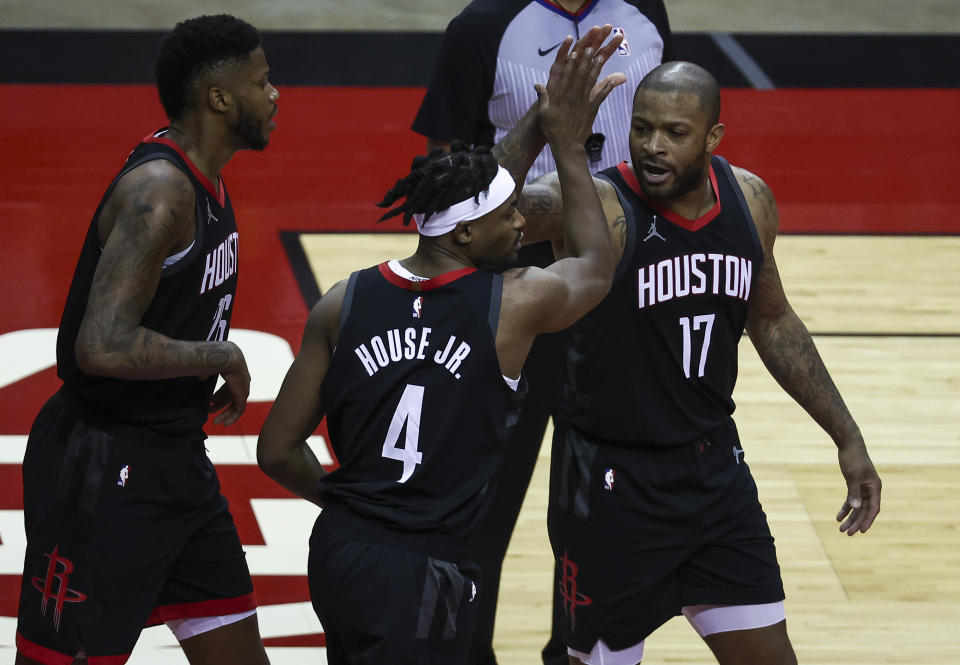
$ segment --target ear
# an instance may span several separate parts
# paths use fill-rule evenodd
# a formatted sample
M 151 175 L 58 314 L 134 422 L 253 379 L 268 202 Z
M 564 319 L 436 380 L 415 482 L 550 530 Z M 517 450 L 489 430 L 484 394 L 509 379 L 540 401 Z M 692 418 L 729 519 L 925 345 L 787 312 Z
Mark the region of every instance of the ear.
M 232 97 L 229 92 L 225 88 L 218 86 L 210 86 L 207 91 L 207 100 L 210 107 L 214 112 L 222 114 L 227 112 L 232 105 Z
M 453 230 L 453 237 L 456 243 L 462 245 L 469 245 L 472 241 L 472 235 L 471 224 L 468 222 L 459 222 Z
M 717 123 L 709 130 L 706 136 L 705 147 L 706 152 L 713 153 L 719 144 L 725 132 L 725 125 L 722 123 Z

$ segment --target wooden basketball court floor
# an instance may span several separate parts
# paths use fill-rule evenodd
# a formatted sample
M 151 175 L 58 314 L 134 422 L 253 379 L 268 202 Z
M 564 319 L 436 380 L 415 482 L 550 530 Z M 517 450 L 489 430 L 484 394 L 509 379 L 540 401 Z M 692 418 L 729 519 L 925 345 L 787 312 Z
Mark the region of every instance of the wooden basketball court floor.
M 955 491 L 960 475 L 960 347 L 957 306 L 960 301 L 960 237 L 793 235 L 778 239 L 778 263 L 792 304 L 816 335 L 817 345 L 860 426 L 884 482 L 882 514 L 870 532 L 852 537 L 839 533 L 834 517 L 846 493 L 831 440 L 771 380 L 746 338 L 741 345 L 741 371 L 736 392 L 738 427 L 776 540 L 787 593 L 788 627 L 801 663 L 935 663 L 946 665 L 960 662 L 956 626 L 960 613 L 956 598 L 960 590 L 960 502 Z M 548 630 L 552 568 L 545 526 L 550 438 L 543 446 L 504 566 L 496 634 L 497 655 L 502 664 L 533 663 Z M 343 236 L 343 247 L 320 235 L 304 241 L 320 279 L 332 280 L 366 247 L 358 266 L 410 252 L 412 241 L 404 236 Z M 675 618 L 648 639 L 644 663 L 711 663 L 712 656 L 683 618 Z M 341 257 L 331 268 L 330 255 Z
M 884 508 L 871 533 L 850 538 L 837 532 L 833 516 L 845 496 L 832 444 L 770 379 L 744 339 L 735 415 L 777 542 L 787 593 L 788 626 L 801 662 L 827 665 L 881 663 L 959 664 L 960 574 L 960 368 L 960 230 L 954 216 L 960 200 L 954 183 L 960 100 L 958 91 L 784 91 L 725 91 L 728 135 L 720 152 L 766 178 L 779 200 L 785 232 L 776 248 L 787 294 L 809 328 L 864 434 L 884 482 Z M 242 337 L 247 356 L 261 359 L 252 370 L 258 394 L 241 423 L 212 437 L 211 448 L 250 560 L 271 659 L 275 663 L 324 662 L 322 628 L 311 622 L 304 579 L 306 538 L 312 514 L 250 465 L 250 450 L 307 314 L 301 284 L 312 279 L 321 292 L 353 269 L 412 251 L 413 236 L 375 225 L 371 204 L 405 169 L 423 141 L 407 129 L 422 90 L 282 89 L 280 129 L 264 155 L 238 154 L 225 173 L 241 223 L 243 256 L 237 329 L 267 334 L 287 344 L 278 351 L 253 334 Z M 138 138 L 163 123 L 150 86 L 75 86 L 0 85 L 0 316 L 0 658 L 11 659 L 23 538 L 18 449 L 45 397 L 56 389 L 47 330 L 56 326 L 79 244 L 103 187 Z M 537 663 L 548 628 L 552 565 L 545 533 L 547 445 L 543 447 L 504 569 L 495 645 L 502 665 Z M 712 656 L 682 619 L 675 619 L 649 638 L 644 663 L 712 663 Z M 130 662 L 136 664 L 185 662 L 160 628 L 148 631 Z M 282 242 L 280 232 L 293 232 L 303 263 Z

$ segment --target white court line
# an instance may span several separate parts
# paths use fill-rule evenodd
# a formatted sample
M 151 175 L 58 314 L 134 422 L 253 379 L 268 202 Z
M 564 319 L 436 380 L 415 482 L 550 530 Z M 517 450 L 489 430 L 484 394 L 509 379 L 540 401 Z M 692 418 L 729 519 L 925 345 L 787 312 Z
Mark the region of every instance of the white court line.
M 253 435 L 215 436 L 208 436 L 205 443 L 210 459 L 214 464 L 229 465 L 255 465 L 257 437 Z M 27 440 L 27 435 L 0 435 L 0 464 L 22 464 Z M 307 438 L 307 443 L 321 464 L 326 465 L 334 464 L 324 436 L 315 435 Z

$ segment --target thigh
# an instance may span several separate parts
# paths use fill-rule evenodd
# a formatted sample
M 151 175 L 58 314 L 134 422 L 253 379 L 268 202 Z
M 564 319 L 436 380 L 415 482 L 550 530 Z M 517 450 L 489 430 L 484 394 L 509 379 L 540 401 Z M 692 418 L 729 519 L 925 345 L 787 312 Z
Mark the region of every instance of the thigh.
M 222 663 L 229 663 L 239 665 L 269 665 L 259 632 L 257 616 L 254 614 L 241 620 L 191 637 L 180 642 L 183 651 L 191 665 L 218 665 Z
M 714 633 L 703 638 L 716 657 L 719 665 L 797 665 L 797 659 L 787 633 L 785 620 L 772 625 L 753 629 Z
M 397 546 L 364 543 L 347 538 L 325 524 L 322 513 L 311 537 L 308 570 L 312 603 L 322 624 L 334 632 L 342 653 L 352 665 L 372 665 L 387 662 L 401 664 L 456 664 L 465 662 L 474 627 L 478 571 L 474 563 L 441 560 Z
M 180 545 L 176 511 L 166 499 L 150 501 L 151 485 L 161 478 L 180 475 L 131 442 L 90 426 L 60 413 L 33 428 L 24 465 L 24 498 L 27 521 L 27 543 L 18 617 L 18 648 L 32 658 L 46 650 L 73 657 L 82 649 L 89 657 L 129 654 L 153 606 Z M 120 482 L 122 468 L 142 469 L 145 475 L 133 485 Z
M 755 482 L 742 452 L 735 457 L 731 452 L 740 442 L 734 438 L 714 443 L 703 464 L 705 500 L 702 505 L 701 543 L 693 556 L 685 562 L 682 573 L 681 603 L 685 606 L 698 605 L 752 605 L 777 602 L 784 599 L 784 591 L 773 538 L 760 502 Z M 734 431 L 725 433 L 727 437 L 736 437 Z
M 151 624 L 186 618 L 235 614 L 257 608 L 251 580 L 242 545 L 226 500 L 221 494 L 217 493 L 184 515 L 184 523 L 188 530 L 184 543 L 167 575 L 149 620 Z
M 677 570 L 694 549 L 695 530 L 689 516 L 674 508 L 676 486 L 689 471 L 683 464 L 638 461 L 632 452 L 594 444 L 576 431 L 559 424 L 555 426 L 548 528 L 557 566 L 555 592 L 557 605 L 561 607 L 559 621 L 566 645 L 588 654 L 600 638 L 616 651 L 635 645 L 680 610 Z

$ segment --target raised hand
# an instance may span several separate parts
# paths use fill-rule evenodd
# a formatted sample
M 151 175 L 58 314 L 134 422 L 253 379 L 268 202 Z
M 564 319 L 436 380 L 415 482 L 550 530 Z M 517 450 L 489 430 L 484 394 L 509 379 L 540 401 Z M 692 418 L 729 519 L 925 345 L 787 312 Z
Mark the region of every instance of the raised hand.
M 609 24 L 602 27 L 592 27 L 575 45 L 569 36 L 563 41 L 558 49 L 546 86 L 536 85 L 539 102 L 539 121 L 547 140 L 553 145 L 557 143 L 582 145 L 591 132 L 593 123 L 600 105 L 611 91 L 627 79 L 622 73 L 609 74 L 601 82 L 597 81 L 603 66 L 620 45 L 623 36 L 618 35 L 606 42 L 612 30 Z

